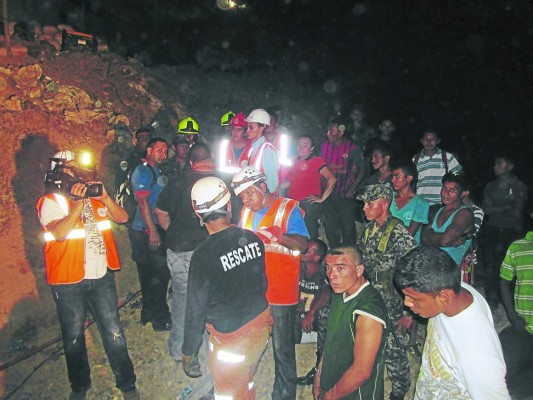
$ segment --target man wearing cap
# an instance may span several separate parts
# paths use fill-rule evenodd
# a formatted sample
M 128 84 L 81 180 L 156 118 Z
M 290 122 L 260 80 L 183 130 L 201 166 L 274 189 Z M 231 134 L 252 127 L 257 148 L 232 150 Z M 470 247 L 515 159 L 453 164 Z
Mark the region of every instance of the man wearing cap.
M 268 343 L 272 322 L 266 297 L 267 283 L 265 272 L 265 247 L 259 237 L 253 233 L 230 224 L 231 214 L 230 191 L 223 181 L 216 177 L 206 177 L 197 181 L 193 186 L 191 192 L 192 207 L 200 221 L 206 228 L 209 235 L 194 251 L 191 260 L 189 272 L 183 353 L 183 364 L 184 368 L 194 361 L 203 340 L 204 325 L 210 334 L 209 345 L 209 362 L 214 388 L 215 398 L 250 399 L 255 397 L 254 377 L 261 357 Z
M 407 336 L 398 328 L 410 326 L 410 318 L 403 315 L 402 298 L 396 290 L 392 280 L 396 263 L 404 255 L 416 246 L 416 242 L 399 220 L 391 216 L 389 209 L 392 198 L 392 187 L 382 184 L 368 185 L 357 198 L 365 203 L 363 210 L 369 223 L 358 239 L 357 246 L 361 251 L 363 260 L 369 279 L 385 301 L 389 315 L 389 319 L 395 323 L 397 330 L 389 336 L 385 354 L 385 365 L 393 387 L 389 399 L 403 399 L 409 389 L 411 380 L 409 363 L 407 353 Z
M 261 238 L 265 245 L 266 257 L 266 272 L 268 283 L 267 298 L 271 307 L 273 322 L 272 338 L 275 368 L 275 378 L 272 399 L 296 399 L 296 366 L 294 328 L 299 291 L 300 252 L 307 251 L 309 235 L 298 202 L 294 200 L 275 196 L 268 190 L 265 174 L 251 167 L 246 167 L 236 174 L 231 183 L 236 195 L 240 196 L 244 205 L 241 214 L 240 227 L 254 231 Z
M 190 145 L 186 135 L 178 134 L 173 138 L 172 149 L 174 153 L 174 157 L 170 158 L 160 166 L 161 172 L 170 180 L 176 179 L 178 175 L 182 174 L 186 170 L 190 169 L 189 155 Z
M 186 304 L 188 275 L 190 262 L 193 252 L 197 247 L 207 236 L 207 232 L 204 226 L 200 225 L 191 204 L 191 188 L 199 179 L 215 175 L 214 166 L 209 148 L 206 144 L 199 143 L 192 146 L 190 152 L 191 169 L 186 171 L 176 179 L 170 182 L 160 196 L 156 205 L 155 212 L 158 221 L 162 229 L 166 231 L 166 241 L 167 247 L 166 260 L 172 283 L 172 290 L 171 313 L 172 325 L 168 343 L 170 356 L 178 362 L 182 360 L 182 348 L 184 332 L 185 308 Z M 199 367 L 189 374 L 192 378 L 202 375 Z
M 264 135 L 266 127 L 270 125 L 270 116 L 266 110 L 262 109 L 254 109 L 245 120 L 247 124 L 246 133 L 246 137 L 252 142 L 246 155 L 247 161 L 246 165 L 251 166 L 263 173 L 266 177 L 266 184 L 270 193 L 276 193 L 279 185 L 279 164 L 277 152 L 273 145 L 267 141 Z

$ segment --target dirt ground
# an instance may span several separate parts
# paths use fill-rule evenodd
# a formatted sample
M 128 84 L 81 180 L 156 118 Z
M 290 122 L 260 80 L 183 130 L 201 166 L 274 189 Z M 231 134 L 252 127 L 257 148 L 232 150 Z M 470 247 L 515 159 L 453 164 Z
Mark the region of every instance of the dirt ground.
M 43 178 L 49 164 L 49 158 L 56 150 L 64 148 L 92 150 L 96 158 L 100 176 L 108 188 L 112 186 L 114 167 L 131 148 L 131 132 L 141 125 L 157 121 L 156 134 L 171 138 L 179 119 L 191 113 L 200 123 L 201 134 L 209 137 L 217 133 L 219 117 L 230 109 L 235 112 L 276 105 L 286 111 L 284 124 L 296 134 L 305 132 L 320 137 L 323 122 L 330 111 L 336 107 L 334 96 L 326 94 L 300 77 L 284 71 L 262 70 L 237 74 L 198 70 L 194 67 L 160 67 L 149 71 L 134 60 L 125 60 L 112 54 L 61 53 L 48 55 L 40 60 L 29 57 L 0 60 L 0 135 L 2 139 L 4 159 L 0 169 L 0 255 L 0 365 L 29 353 L 58 336 L 59 332 L 54 306 L 45 277 L 42 252 L 42 236 L 35 210 L 35 202 L 43 193 Z M 139 388 L 145 399 L 176 399 L 185 388 L 195 384 L 167 354 L 165 332 L 159 333 L 140 325 L 139 302 L 137 298 L 122 309 L 121 315 L 138 379 Z M 0 372 L 0 399 L 61 399 L 67 397 L 69 390 L 63 357 L 55 344 Z M 86 331 L 93 381 L 89 399 L 120 399 L 94 324 Z M 130 250 L 125 229 L 117 226 L 115 233 L 122 261 L 122 271 L 117 274 L 117 285 L 120 299 L 128 298 L 138 290 L 137 272 L 130 258 Z M 270 346 L 263 357 L 257 376 L 257 399 L 269 399 L 273 380 L 272 352 Z M 297 345 L 299 375 L 305 374 L 314 364 L 314 344 Z M 298 389 L 298 399 L 312 399 L 310 387 Z M 413 358 L 413 378 L 419 364 Z

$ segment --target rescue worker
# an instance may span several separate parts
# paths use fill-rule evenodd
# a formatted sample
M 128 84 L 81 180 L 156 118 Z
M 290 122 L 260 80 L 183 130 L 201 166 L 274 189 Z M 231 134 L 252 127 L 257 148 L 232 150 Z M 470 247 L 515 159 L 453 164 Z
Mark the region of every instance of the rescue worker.
M 118 313 L 114 272 L 120 269 L 119 257 L 111 229 L 111 222 L 126 223 L 128 215 L 107 192 L 101 182 L 92 182 L 94 174 L 85 175 L 81 172 L 91 172 L 81 169 L 73 151 L 64 150 L 52 156 L 51 169 L 47 174 L 47 194 L 38 200 L 37 211 L 44 233 L 45 246 L 44 251 L 47 278 L 56 306 L 61 329 L 68 374 L 71 387 L 70 400 L 84 400 L 91 385 L 90 369 L 85 341 L 84 326 L 87 311 L 91 312 L 98 326 L 104 348 L 115 376 L 117 388 L 121 390 L 125 399 L 136 399 L 141 398 L 135 384 L 136 378 L 128 352 L 126 340 Z M 101 185 L 101 193 L 90 193 L 88 183 Z M 61 188 L 54 187 L 59 181 Z M 88 194 L 95 195 L 89 198 Z
M 251 145 L 246 155 L 247 161 L 246 165 L 251 166 L 265 175 L 269 193 L 276 193 L 279 185 L 279 164 L 277 152 L 272 144 L 268 142 L 264 136 L 265 130 L 270 124 L 270 115 L 263 109 L 254 109 L 244 121 L 247 122 L 246 137 L 251 141 Z
M 199 141 L 199 132 L 200 134 L 199 126 L 196 120 L 191 117 L 187 117 L 179 122 L 177 132 L 178 138 L 181 138 L 180 135 L 184 135 L 183 137 L 188 141 L 191 146 Z
M 213 381 L 215 398 L 234 399 L 255 399 L 254 377 L 260 360 L 266 348 L 269 338 L 272 322 L 266 297 L 267 283 L 265 272 L 265 247 L 261 240 L 253 233 L 230 224 L 231 214 L 230 191 L 223 181 L 216 177 L 206 177 L 197 181 L 193 186 L 191 192 L 192 207 L 200 221 L 206 228 L 209 235 L 197 248 L 192 255 L 189 272 L 183 353 L 183 367 L 187 371 L 192 363 L 197 363 L 197 355 L 203 339 L 204 324 L 210 334 L 209 345 L 209 364 Z
M 217 150 L 217 168 L 220 173 L 225 174 L 231 174 L 231 177 L 243 167 L 243 163 L 247 158 L 247 152 L 250 141 L 245 135 L 245 131 L 247 126 L 244 113 L 240 112 L 231 119 L 231 134 L 230 138 L 223 138 L 219 143 Z
M 272 399 L 296 399 L 296 365 L 294 328 L 298 295 L 300 263 L 300 252 L 307 252 L 309 236 L 298 201 L 276 196 L 269 191 L 265 174 L 252 167 L 248 166 L 236 174 L 232 181 L 232 187 L 236 195 L 240 196 L 244 204 L 241 214 L 240 227 L 254 231 L 265 244 L 266 256 L 266 272 L 268 283 L 267 298 L 270 305 L 273 321 L 272 338 L 275 368 L 275 378 Z
M 225 137 L 231 135 L 231 119 L 235 117 L 235 113 L 231 111 L 226 112 L 221 118 L 220 125 L 220 136 Z
M 280 182 L 284 182 L 290 169 L 294 164 L 293 160 L 297 154 L 294 139 L 287 128 L 281 124 L 281 110 L 275 108 L 271 108 L 267 110 L 270 116 L 270 125 L 265 130 L 265 139 L 272 144 L 278 153 Z
M 247 164 L 247 156 L 251 142 L 245 135 L 247 125 L 244 113 L 240 112 L 231 119 L 231 137 L 222 139 L 218 144 L 217 153 L 217 166 L 218 174 L 229 187 L 232 178 L 234 174 Z M 232 218 L 231 223 L 238 224 L 242 207 L 242 200 L 237 196 L 232 196 L 231 200 L 232 206 Z

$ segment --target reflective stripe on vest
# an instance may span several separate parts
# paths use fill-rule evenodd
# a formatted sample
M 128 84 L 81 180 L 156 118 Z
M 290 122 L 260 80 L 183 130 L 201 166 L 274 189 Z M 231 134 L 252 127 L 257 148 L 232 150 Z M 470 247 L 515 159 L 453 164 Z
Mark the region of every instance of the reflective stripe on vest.
M 255 161 L 253 167 L 259 171 L 264 172 L 263 168 L 262 167 L 262 158 L 263 152 L 266 146 L 271 145 L 269 142 L 264 142 L 260 147 L 256 153 L 255 157 Z M 248 157 L 250 160 L 253 150 L 252 146 L 249 151 Z
M 265 250 L 276 253 L 287 254 L 297 257 L 301 254 L 298 250 L 291 250 L 286 247 L 276 243 L 265 244 Z M 276 214 L 274 220 L 274 226 L 281 227 L 286 208 L 290 200 L 289 198 L 284 198 L 277 209 Z M 252 230 L 253 220 L 251 220 L 249 228 L 245 227 L 251 210 L 244 207 L 241 220 L 241 228 L 246 229 Z
M 65 239 L 79 239 L 85 237 L 85 229 L 72 229 L 69 233 Z M 96 224 L 99 230 L 102 231 L 111 229 L 111 222 L 108 220 L 104 221 L 101 221 Z M 44 238 L 45 242 L 56 240 L 51 232 L 48 231 L 44 233 Z
M 237 166 L 232 166 L 227 158 L 228 158 L 229 139 L 224 139 L 220 142 L 218 152 L 219 150 L 219 162 L 218 171 L 225 173 L 230 173 L 235 174 L 241 169 Z
M 280 148 L 278 153 L 279 155 L 279 163 L 282 165 L 288 166 L 292 166 L 292 161 L 289 157 L 289 150 L 288 135 L 286 134 L 281 134 L 280 137 Z

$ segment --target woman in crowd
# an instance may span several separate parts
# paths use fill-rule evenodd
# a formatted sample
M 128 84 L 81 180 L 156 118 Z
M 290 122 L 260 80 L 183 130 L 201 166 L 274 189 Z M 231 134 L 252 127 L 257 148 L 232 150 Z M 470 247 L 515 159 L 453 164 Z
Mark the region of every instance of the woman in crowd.
M 319 226 L 318 220 L 321 213 L 321 205 L 329 196 L 336 182 L 335 177 L 323 158 L 313 155 L 314 143 L 312 138 L 307 135 L 302 135 L 298 138 L 297 145 L 297 151 L 298 155 L 293 166 L 289 172 L 285 181 L 282 185 L 282 189 L 287 190 L 287 197 L 300 201 L 300 206 L 305 212 L 305 220 L 310 236 L 314 238 L 318 238 Z M 322 177 L 325 181 L 325 186 L 322 191 Z

